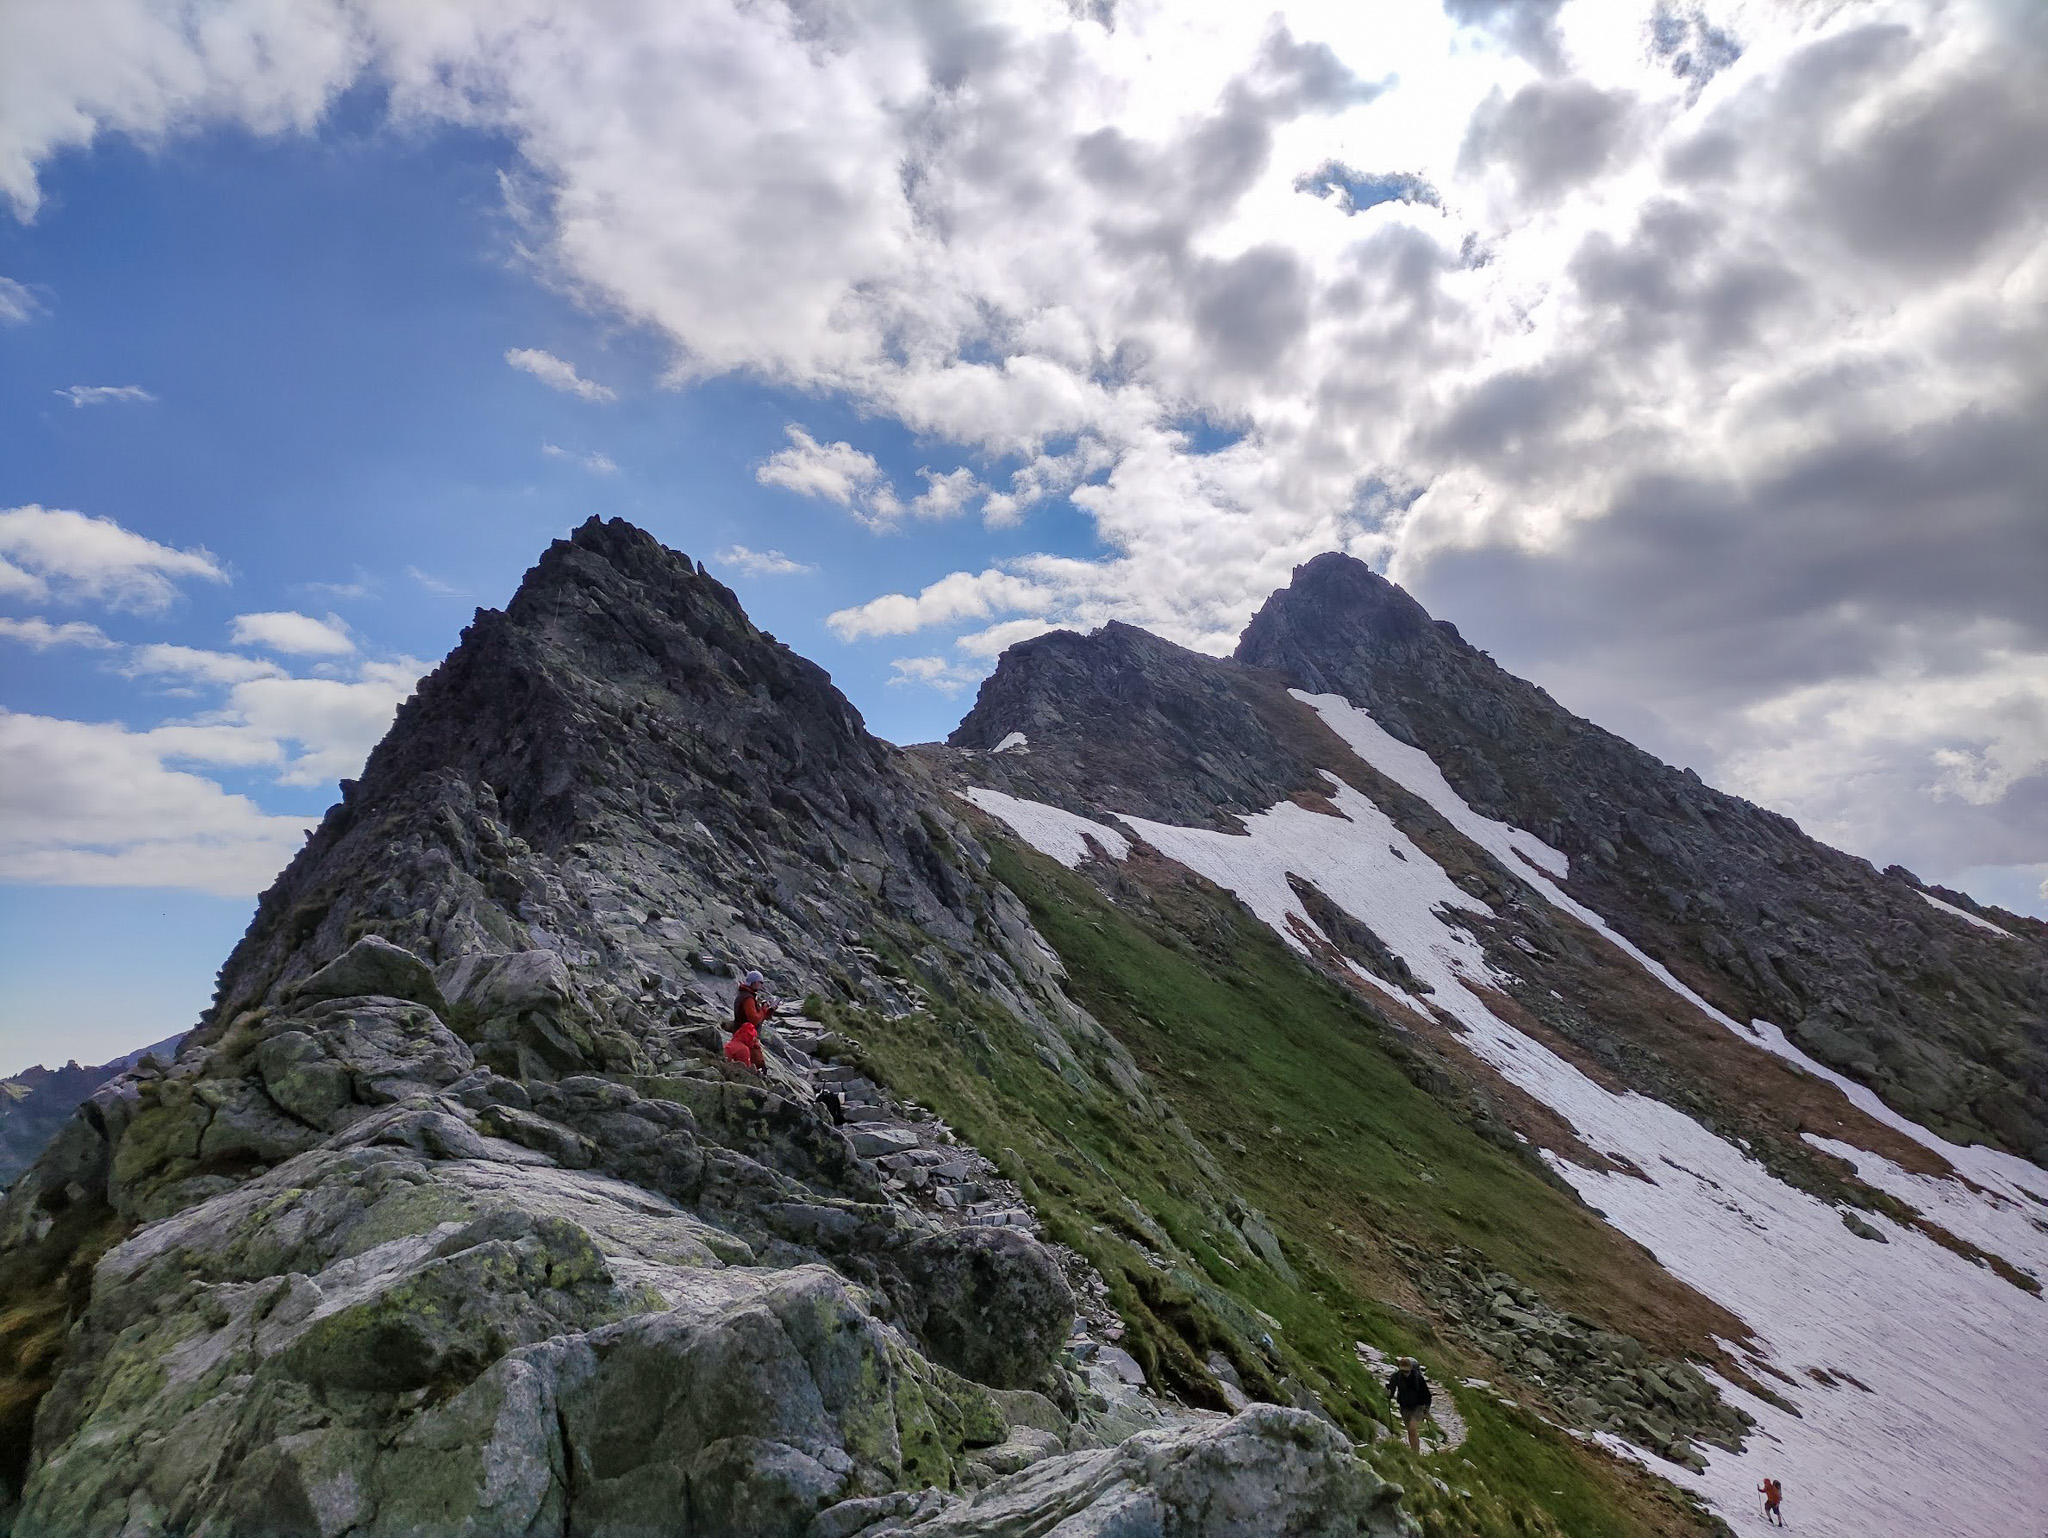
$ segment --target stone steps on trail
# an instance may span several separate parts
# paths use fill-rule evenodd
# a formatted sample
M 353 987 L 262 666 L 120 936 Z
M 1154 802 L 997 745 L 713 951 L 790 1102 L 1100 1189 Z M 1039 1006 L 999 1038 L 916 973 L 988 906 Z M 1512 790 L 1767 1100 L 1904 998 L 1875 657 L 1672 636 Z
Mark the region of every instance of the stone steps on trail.
M 1436 1381 L 1424 1363 L 1424 1370 L 1433 1390 L 1423 1441 L 1426 1452 L 1450 1452 L 1463 1445 L 1468 1435 L 1468 1427 L 1459 1412 L 1448 1387 Z M 1364 1341 L 1356 1341 L 1353 1347 L 1358 1358 L 1380 1381 L 1392 1374 L 1397 1364 L 1395 1359 Z M 1479 1380 L 1464 1380 L 1469 1387 Z
M 1077 1305 L 1075 1331 L 1066 1348 L 1068 1362 L 1127 1431 L 1188 1426 L 1211 1416 L 1150 1394 L 1137 1361 L 1117 1345 L 1126 1328 L 1110 1304 L 1107 1284 L 1079 1253 L 1050 1241 L 1018 1186 L 932 1112 L 900 1098 L 842 1055 L 860 1046 L 843 1033 L 795 1016 L 768 1021 L 761 1034 L 772 1088 L 820 1101 L 828 1094 L 839 1099 L 840 1130 L 855 1156 L 875 1171 L 891 1203 L 917 1213 L 923 1223 L 949 1228 L 1001 1227 L 1018 1229 L 1045 1243 L 1069 1281 Z M 723 1050 L 724 1031 L 694 1025 L 672 1033 L 672 1051 L 715 1056 Z

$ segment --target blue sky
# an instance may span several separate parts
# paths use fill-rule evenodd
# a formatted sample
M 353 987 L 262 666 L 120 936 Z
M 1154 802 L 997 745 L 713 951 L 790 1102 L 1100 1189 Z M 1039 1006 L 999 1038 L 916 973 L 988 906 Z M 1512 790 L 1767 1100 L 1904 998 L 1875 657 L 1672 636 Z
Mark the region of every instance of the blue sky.
M 928 690 L 890 692 L 887 648 L 840 646 L 822 619 L 890 584 L 922 585 L 962 566 L 1034 550 L 1092 554 L 1093 530 L 1066 508 L 1009 531 L 954 524 L 880 540 L 830 506 L 754 479 L 795 422 L 823 441 L 853 438 L 901 483 L 925 464 L 956 469 L 962 456 L 834 399 L 727 379 L 682 389 L 662 388 L 663 352 L 643 333 L 590 314 L 522 269 L 497 177 L 513 160 L 507 144 L 482 134 L 385 130 L 374 100 L 345 104 L 317 137 L 260 138 L 229 128 L 148 152 L 123 139 L 59 158 L 43 175 L 48 203 L 32 226 L 0 220 L 0 269 L 47 299 L 45 314 L 4 334 L 0 402 L 10 426 L 4 500 L 83 510 L 179 548 L 202 545 L 230 563 L 232 583 L 190 585 L 172 611 L 131 624 L 120 638 L 224 646 L 232 616 L 257 609 L 337 613 L 380 651 L 438 659 L 478 605 L 501 605 L 546 542 L 593 514 L 628 518 L 703 561 L 735 546 L 794 551 L 815 571 L 768 578 L 721 566 L 760 623 L 810 656 L 825 657 L 882 735 L 907 742 L 944 734 L 959 717 L 960 703 Z M 10 709 L 75 711 L 82 700 L 124 718 L 149 695 L 88 655 L 54 650 L 10 679 Z M 584 402 L 505 365 L 509 348 L 547 350 L 618 393 L 614 403 Z M 108 382 L 142 387 L 152 401 L 72 407 L 59 390 Z M 598 454 L 617 468 L 594 474 L 584 462 Z
M 1291 3 L 1275 14 L 1126 4 L 1105 21 L 1029 0 L 804 14 L 777 3 L 705 7 L 681 30 L 664 4 L 224 7 L 203 33 L 158 0 L 111 0 L 97 46 L 78 50 L 47 0 L 0 11 L 0 232 L 0 1072 L 40 1059 L 105 1058 L 191 1022 L 263 883 L 475 606 L 502 604 L 544 544 L 591 514 L 627 517 L 718 570 L 763 626 L 826 667 L 887 739 L 942 737 L 1003 645 L 1043 628 L 1122 618 L 1215 652 L 1298 561 L 1329 547 L 1362 555 L 1570 706 L 1847 848 L 2026 911 L 2048 911 L 2047 451 L 2048 135 L 2042 31 L 1996 0 L 1859 0 L 1812 15 L 1740 0 Z
M 823 618 L 893 584 L 920 586 L 962 566 L 1035 549 L 1092 554 L 1092 528 L 1069 508 L 1047 509 L 1028 527 L 991 531 L 970 524 L 881 539 L 821 502 L 755 480 L 794 422 L 826 441 L 852 439 L 904 484 L 934 457 L 909 431 L 832 399 L 735 380 L 664 389 L 662 355 L 644 334 L 594 316 L 523 269 L 497 178 L 512 158 L 502 139 L 447 128 L 416 134 L 385 128 L 377 102 L 346 103 L 317 137 L 260 137 L 228 127 L 148 151 L 122 138 L 61 156 L 43 172 L 47 203 L 31 226 L 0 218 L 0 270 L 37 296 L 38 314 L 0 335 L 0 503 L 79 509 L 176 548 L 202 547 L 223 559 L 230 581 L 188 583 L 163 613 L 111 616 L 85 606 L 51 612 L 52 620 L 91 620 L 117 641 L 226 649 L 236 614 L 287 611 L 339 616 L 371 655 L 438 660 L 478 606 L 501 606 L 544 546 L 590 515 L 625 517 L 716 568 L 766 630 L 829 667 L 880 735 L 903 743 L 943 737 L 963 713 L 968 695 L 895 685 L 888 642 L 840 643 Z M 254 901 L 182 889 L 0 884 L 0 1073 L 43 1059 L 103 1059 L 191 1024 Z M 0 702 L 11 711 L 148 725 L 190 717 L 205 701 L 121 671 L 99 650 L 9 648 Z M 268 812 L 317 817 L 335 797 L 331 781 L 292 787 L 254 769 L 215 777 Z M 505 366 L 506 350 L 531 347 L 559 355 L 617 392 L 617 401 L 592 404 Z M 793 552 L 811 571 L 756 576 L 716 558 L 733 547 Z M 76 384 L 138 386 L 153 398 L 76 407 L 57 393 Z

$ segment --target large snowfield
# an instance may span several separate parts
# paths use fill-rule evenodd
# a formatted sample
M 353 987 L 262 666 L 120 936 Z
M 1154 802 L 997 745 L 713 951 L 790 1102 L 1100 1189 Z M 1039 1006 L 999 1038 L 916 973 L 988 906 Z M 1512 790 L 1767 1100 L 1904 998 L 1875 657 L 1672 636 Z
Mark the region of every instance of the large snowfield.
M 1890 1534 L 2036 1538 L 2048 1532 L 2048 1302 L 1875 1212 L 1858 1215 L 1889 1242 L 1857 1237 L 1837 1209 L 1780 1181 L 1738 1146 L 1657 1100 L 1608 1090 L 1491 1012 L 1477 988 L 1501 984 L 1458 915 L 1487 913 L 1360 791 L 1332 779 L 1330 796 L 1343 821 L 1283 801 L 1233 834 L 1118 817 L 1128 833 L 1228 890 L 1297 950 L 1317 930 L 1286 879 L 1295 874 L 1377 933 L 1464 1030 L 1465 1047 L 1566 1118 L 1585 1143 L 1650 1175 L 1590 1170 L 1553 1157 L 1558 1171 L 1617 1228 L 1649 1248 L 1668 1271 L 1742 1318 L 1753 1333 L 1749 1369 L 1800 1410 L 1796 1417 L 1723 1381 L 1723 1395 L 1758 1421 L 1741 1455 L 1701 1446 L 1710 1466 L 1701 1475 L 1602 1437 L 1602 1441 L 1702 1494 L 1737 1533 L 1766 1533 L 1756 1489 L 1766 1475 L 1783 1481 L 1789 1527 L 1822 1538 L 1890 1538 Z M 1426 754 L 1389 736 L 1369 714 L 1337 696 L 1297 693 L 1362 759 L 1420 799 L 1557 907 L 1594 928 L 1662 983 L 1755 1050 L 1771 1052 L 1834 1084 L 1858 1107 L 1938 1152 L 1964 1179 L 1917 1175 L 1870 1151 L 1816 1138 L 1815 1145 L 1852 1161 L 1863 1181 L 1909 1203 L 1942 1228 L 2048 1281 L 2048 1171 L 1996 1150 L 1956 1147 L 1883 1105 L 1872 1092 L 1814 1063 L 1769 1022 L 1738 1023 L 1707 1004 L 1561 889 L 1568 858 L 1525 831 L 1482 816 L 1461 800 Z M 1122 831 L 1058 809 L 979 789 L 968 795 L 1027 842 L 1071 867 L 1090 857 L 1124 858 L 1132 845 Z M 1360 982 L 1412 1003 L 1361 971 Z

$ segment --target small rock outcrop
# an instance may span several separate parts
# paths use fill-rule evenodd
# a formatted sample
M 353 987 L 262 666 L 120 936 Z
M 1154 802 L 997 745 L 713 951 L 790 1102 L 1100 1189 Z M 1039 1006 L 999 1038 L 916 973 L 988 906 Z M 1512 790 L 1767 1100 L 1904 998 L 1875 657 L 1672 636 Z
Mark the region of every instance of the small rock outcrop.
M 0 1080 L 0 1190 L 10 1183 L 40 1155 L 80 1104 L 102 1085 L 151 1055 L 167 1059 L 174 1056 L 183 1032 L 104 1064 L 82 1066 L 73 1060 L 55 1068 L 37 1065 Z

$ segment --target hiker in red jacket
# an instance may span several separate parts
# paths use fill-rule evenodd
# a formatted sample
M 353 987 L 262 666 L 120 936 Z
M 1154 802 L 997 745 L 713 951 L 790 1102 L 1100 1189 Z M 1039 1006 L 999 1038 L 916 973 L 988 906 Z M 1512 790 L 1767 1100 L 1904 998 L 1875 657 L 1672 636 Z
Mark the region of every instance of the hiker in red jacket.
M 735 997 L 732 1035 L 724 1047 L 725 1058 L 758 1072 L 765 1073 L 765 1058 L 758 1034 L 758 1027 L 773 1014 L 774 1002 L 767 994 L 761 972 L 749 970 L 742 982 Z
M 1759 1491 L 1764 1497 L 1764 1512 L 1767 1520 L 1781 1527 L 1785 1525 L 1781 1511 L 1782 1485 L 1775 1479 L 1767 1477 L 1759 1487 Z

